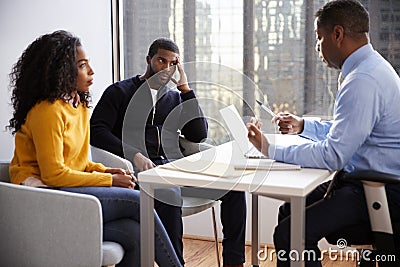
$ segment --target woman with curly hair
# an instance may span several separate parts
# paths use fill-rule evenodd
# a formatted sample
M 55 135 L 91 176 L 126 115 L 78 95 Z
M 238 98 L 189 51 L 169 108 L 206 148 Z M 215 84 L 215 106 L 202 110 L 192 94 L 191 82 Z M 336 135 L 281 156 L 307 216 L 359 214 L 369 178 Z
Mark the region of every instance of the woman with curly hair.
M 140 266 L 139 191 L 133 190 L 136 180 L 133 174 L 117 168 L 108 168 L 101 164 L 88 161 L 89 145 L 89 87 L 93 84 L 93 72 L 79 39 L 67 31 L 57 31 L 50 34 L 43 35 L 30 44 L 14 66 L 10 75 L 12 92 L 13 117 L 10 119 L 8 128 L 15 134 L 15 151 L 9 170 L 12 183 L 55 187 L 60 190 L 93 195 L 101 201 L 103 216 L 103 239 L 120 243 L 125 251 L 124 257 L 118 266 Z M 155 226 L 156 260 L 159 266 L 181 266 L 163 226 L 155 212 Z

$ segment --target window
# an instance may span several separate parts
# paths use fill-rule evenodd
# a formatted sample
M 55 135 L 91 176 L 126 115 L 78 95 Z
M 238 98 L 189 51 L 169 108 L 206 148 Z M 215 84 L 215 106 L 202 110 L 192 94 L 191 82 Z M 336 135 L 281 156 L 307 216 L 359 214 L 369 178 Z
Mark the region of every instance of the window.
M 159 36 L 170 37 L 179 45 L 191 87 L 195 90 L 205 114 L 209 118 L 210 137 L 218 143 L 224 142 L 228 138 L 227 133 L 220 124 L 221 120 L 218 109 L 233 103 L 245 117 L 255 115 L 264 120 L 264 127 L 268 132 L 275 131 L 274 126 L 269 123 L 270 118 L 255 106 L 255 99 L 263 100 L 276 112 L 289 112 L 300 115 L 309 115 L 330 118 L 333 112 L 334 98 L 336 94 L 338 71 L 329 69 L 319 60 L 315 51 L 314 12 L 328 0 L 164 0 L 123 0 L 123 58 L 125 78 L 145 72 L 146 66 L 145 58 L 150 43 Z M 371 41 L 375 48 L 383 53 L 396 69 L 400 73 L 400 44 L 398 40 L 400 24 L 400 9 L 395 0 L 363 0 L 362 3 L 369 9 L 371 16 Z

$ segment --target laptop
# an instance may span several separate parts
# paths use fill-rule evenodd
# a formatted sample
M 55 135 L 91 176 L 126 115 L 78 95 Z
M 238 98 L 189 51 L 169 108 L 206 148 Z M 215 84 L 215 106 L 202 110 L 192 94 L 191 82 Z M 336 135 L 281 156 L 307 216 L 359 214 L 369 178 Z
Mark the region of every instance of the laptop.
M 220 114 L 221 114 L 231 134 L 238 145 L 243 154 L 247 158 L 256 158 L 260 159 L 262 158 L 266 158 L 266 156 L 256 149 L 253 145 L 247 138 L 248 132 L 247 128 L 238 111 L 233 104 L 229 106 L 224 108 L 220 110 Z

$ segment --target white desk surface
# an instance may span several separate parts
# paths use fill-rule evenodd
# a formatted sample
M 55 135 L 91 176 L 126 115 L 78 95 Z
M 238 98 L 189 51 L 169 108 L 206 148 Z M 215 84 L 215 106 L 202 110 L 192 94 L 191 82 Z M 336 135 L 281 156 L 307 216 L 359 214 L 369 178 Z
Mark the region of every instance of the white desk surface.
M 300 170 L 272 170 L 274 171 L 258 170 L 254 173 L 236 177 L 219 177 L 166 169 L 162 168 L 156 168 L 143 172 L 139 173 L 139 182 L 143 182 L 153 184 L 177 186 L 192 186 L 219 189 L 228 189 L 253 193 L 264 194 L 274 194 L 304 197 L 319 184 L 325 180 L 330 175 L 329 170 L 304 168 Z M 217 162 L 228 164 L 237 160 L 244 160 L 234 142 L 229 142 L 195 155 L 178 160 L 181 161 L 194 161 L 199 160 Z M 298 142 L 296 136 L 291 136 L 275 135 L 280 139 L 278 143 L 284 143 L 282 139 L 292 141 L 287 143 Z

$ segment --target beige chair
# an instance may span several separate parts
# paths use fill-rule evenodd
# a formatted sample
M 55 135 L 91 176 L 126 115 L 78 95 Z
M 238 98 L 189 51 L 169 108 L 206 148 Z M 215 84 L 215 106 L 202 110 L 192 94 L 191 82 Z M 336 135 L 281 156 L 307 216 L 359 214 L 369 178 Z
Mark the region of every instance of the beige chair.
M 212 219 L 214 234 L 215 245 L 217 257 L 218 266 L 220 266 L 220 262 L 218 240 L 215 216 L 215 210 L 214 206 L 218 204 L 219 201 L 212 199 L 197 197 L 192 197 L 185 195 L 185 192 L 189 192 L 189 190 L 187 191 L 182 188 L 182 198 L 183 202 L 182 207 L 182 217 L 190 216 L 211 208 L 212 214 Z M 133 166 L 131 162 L 116 155 L 102 149 L 92 146 L 91 145 L 91 149 L 92 161 L 102 163 L 107 166 L 133 171 Z M 184 154 L 185 156 L 213 147 L 207 144 L 203 143 L 195 143 L 188 141 L 184 138 L 180 138 L 180 143 L 184 150 Z
M 110 266 L 119 263 L 123 257 L 124 251 L 120 244 L 113 242 L 102 242 L 102 220 L 101 205 L 98 199 L 93 196 L 48 189 L 11 184 L 9 179 L 8 162 L 0 162 L 0 266 L 48 266 L 89 267 Z

